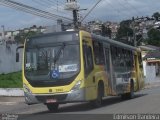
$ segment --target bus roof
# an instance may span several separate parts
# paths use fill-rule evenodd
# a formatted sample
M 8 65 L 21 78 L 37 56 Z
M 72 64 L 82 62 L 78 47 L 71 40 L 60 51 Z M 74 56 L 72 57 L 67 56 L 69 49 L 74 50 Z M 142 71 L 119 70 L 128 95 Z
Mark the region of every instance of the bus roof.
M 129 49 L 135 51 L 139 51 L 141 50 L 136 47 L 125 44 L 124 43 L 113 40 L 106 37 L 101 36 L 99 35 L 91 34 L 91 35 L 93 39 L 103 43 L 108 43 L 112 45 L 114 45 L 118 47 L 122 47 L 126 49 Z
M 48 33 L 40 34 L 27 38 L 30 39 L 38 38 L 51 36 L 58 35 L 67 34 L 78 33 L 78 31 L 61 31 L 63 32 L 58 32 Z
M 139 51 L 141 50 L 136 47 L 125 44 L 124 43 L 113 40 L 106 37 L 105 37 L 91 33 L 91 35 L 93 39 L 94 40 L 98 40 L 100 42 L 104 43 L 108 43 L 112 45 L 116 45 L 118 47 L 122 47 L 126 49 L 129 49 L 135 51 Z M 31 37 L 28 38 L 31 39 L 46 37 L 55 35 L 70 34 L 77 33 L 80 31 L 64 31 L 62 32 L 58 32 L 50 33 L 42 34 Z M 88 31 L 83 31 L 86 32 Z

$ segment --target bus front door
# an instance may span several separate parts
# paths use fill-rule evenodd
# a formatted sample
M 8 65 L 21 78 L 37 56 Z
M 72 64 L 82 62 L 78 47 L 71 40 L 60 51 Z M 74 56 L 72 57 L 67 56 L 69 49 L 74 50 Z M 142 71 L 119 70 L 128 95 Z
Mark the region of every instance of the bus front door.
M 107 93 L 108 95 L 112 95 L 114 92 L 114 87 L 112 79 L 112 76 L 111 71 L 112 73 L 111 68 L 111 59 L 110 55 L 111 57 L 110 53 L 109 48 L 104 48 L 105 56 L 105 67 L 107 78 L 108 87 L 107 85 L 108 89 L 107 87 Z

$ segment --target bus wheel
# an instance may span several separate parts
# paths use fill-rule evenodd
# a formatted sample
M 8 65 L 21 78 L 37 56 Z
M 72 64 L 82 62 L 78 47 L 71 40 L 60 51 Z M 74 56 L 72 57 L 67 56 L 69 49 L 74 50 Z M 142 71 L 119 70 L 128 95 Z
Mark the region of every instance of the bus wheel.
M 99 85 L 98 89 L 97 98 L 96 100 L 92 101 L 91 102 L 92 106 L 97 107 L 95 108 L 101 107 L 102 103 L 103 94 L 104 90 L 102 85 Z
M 47 107 L 50 112 L 57 112 L 58 110 L 59 104 L 54 104 L 56 103 L 52 104 L 46 104 Z
M 131 83 L 130 88 L 130 92 L 129 93 L 121 94 L 121 99 L 125 100 L 128 99 L 133 99 L 134 97 L 134 82 L 132 80 L 131 82 L 130 85 Z
M 131 92 L 127 93 L 129 99 L 133 99 L 134 97 L 134 83 L 135 82 L 131 81 L 130 91 Z
M 122 100 L 126 100 L 127 98 L 127 93 L 123 94 L 121 94 L 121 98 Z

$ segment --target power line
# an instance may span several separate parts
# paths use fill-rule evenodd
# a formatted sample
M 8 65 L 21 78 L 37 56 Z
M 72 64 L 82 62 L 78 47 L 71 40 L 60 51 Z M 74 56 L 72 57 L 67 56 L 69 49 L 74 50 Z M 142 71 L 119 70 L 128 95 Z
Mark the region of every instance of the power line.
M 57 2 L 57 1 L 63 5 L 65 4 L 59 0 L 51 0 L 47 0 L 53 3 L 55 3 L 55 1 Z
M 2 3 L 3 5 L 8 7 L 13 8 L 17 10 L 21 10 L 21 11 L 35 15 L 41 17 L 48 19 L 52 19 L 53 21 L 53 18 L 49 16 L 45 16 L 45 15 L 35 12 L 31 11 L 33 10 L 28 10 L 21 7 L 17 7 L 13 5 L 5 4 Z
M 57 10 L 58 7 L 60 9 L 63 10 L 63 7 L 62 6 L 58 6 L 58 2 L 52 3 L 46 0 L 37 0 L 40 1 L 45 4 L 51 6 L 52 6 Z
M 99 0 L 89 11 L 82 19 L 81 22 L 85 21 L 84 20 L 93 10 L 102 0 Z
M 118 8 L 113 5 L 112 6 L 112 2 L 106 0 L 104 1 L 111 5 L 112 9 L 116 11 L 118 12 L 116 13 L 120 13 L 121 12 L 122 13 L 122 11 L 118 9 Z M 127 15 L 126 16 L 130 18 L 132 16 L 130 16 L 125 12 L 123 12 Z M 125 15 L 124 17 L 126 18 Z M 120 15 L 122 16 L 122 14 Z
M 126 9 L 126 12 L 128 8 L 129 11 L 128 11 L 130 14 L 129 10 L 130 11 L 133 12 L 133 10 L 131 10 L 129 6 L 125 6 L 127 5 L 122 3 L 118 0 L 117 1 L 122 7 Z M 138 13 L 139 14 L 135 9 L 134 13 L 137 14 Z M 123 1 L 126 3 L 128 2 Z
M 24 12 L 28 13 L 41 17 L 48 19 L 52 19 L 53 21 L 53 17 L 44 15 L 40 13 L 34 12 L 31 10 L 24 9 L 23 7 L 18 7 L 14 5 L 7 4 L 3 4 L 2 2 L 2 5 L 12 8 L 17 9 L 15 10 L 20 10 Z
M 33 2 L 39 5 L 44 7 L 45 5 L 47 8 L 50 7 L 50 11 L 51 10 L 65 14 L 69 14 L 65 12 L 59 9 L 60 10 L 57 9 L 52 5 L 45 2 L 41 0 L 32 0 Z
M 121 18 L 119 18 L 120 14 L 119 15 L 120 12 L 116 9 L 114 7 L 110 2 L 106 1 L 104 2 L 106 2 L 110 4 L 111 5 L 106 4 L 111 8 L 109 9 L 114 9 L 114 14 L 115 12 L 114 16 L 115 16 L 117 20 Z M 107 6 L 106 8 L 108 8 Z M 109 12 L 110 12 L 110 11 L 109 10 Z
M 116 1 L 119 3 L 120 6 L 121 6 L 121 8 L 124 8 L 125 12 L 128 13 L 129 15 L 131 15 L 131 12 L 134 12 L 131 9 L 128 9 L 128 7 L 125 6 L 126 5 L 120 2 L 119 0 Z M 129 12 L 129 10 L 131 11 Z M 132 16 L 129 16 L 132 17 Z M 136 14 L 138 14 L 136 13 Z M 128 10 L 127 10 L 128 9 Z
M 11 0 L 1 0 L 0 2 L 1 4 L 6 6 L 9 7 L 13 8 L 17 10 L 20 10 L 25 12 L 30 13 L 34 15 L 35 15 L 49 19 L 50 19 L 54 20 L 58 18 L 63 19 L 68 21 L 72 21 L 72 19 L 62 16 L 56 15 L 57 14 L 52 14 L 52 13 L 41 10 L 27 5 L 25 5 L 21 3 L 15 2 Z
M 144 14 L 136 8 L 136 7 L 131 4 L 126 0 L 124 0 L 127 4 L 131 6 L 138 14 L 140 13 Z
M 69 12 L 65 11 L 64 7 L 65 7 L 64 3 L 61 2 L 61 5 L 59 5 L 59 1 L 57 0 L 57 2 L 49 0 L 40 0 L 45 3 L 47 2 L 49 5 L 52 5 L 50 6 L 56 8 L 53 10 L 57 10 L 57 12 L 60 12 L 66 14 L 71 15 Z
M 57 0 L 57 2 L 50 0 L 45 0 L 43 1 L 48 1 L 48 3 L 53 4 L 58 4 L 56 3 L 60 4 L 59 3 L 62 5 L 57 7 L 63 8 L 65 8 L 61 6 L 64 6 L 64 3 L 60 2 Z

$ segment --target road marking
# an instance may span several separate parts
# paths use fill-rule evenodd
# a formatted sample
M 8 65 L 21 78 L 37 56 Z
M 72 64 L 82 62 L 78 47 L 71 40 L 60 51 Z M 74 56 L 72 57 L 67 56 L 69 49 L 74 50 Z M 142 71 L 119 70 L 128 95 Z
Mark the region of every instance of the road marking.
M 11 105 L 15 105 L 19 103 L 15 102 L 0 102 L 0 105 L 6 105 L 10 106 Z

